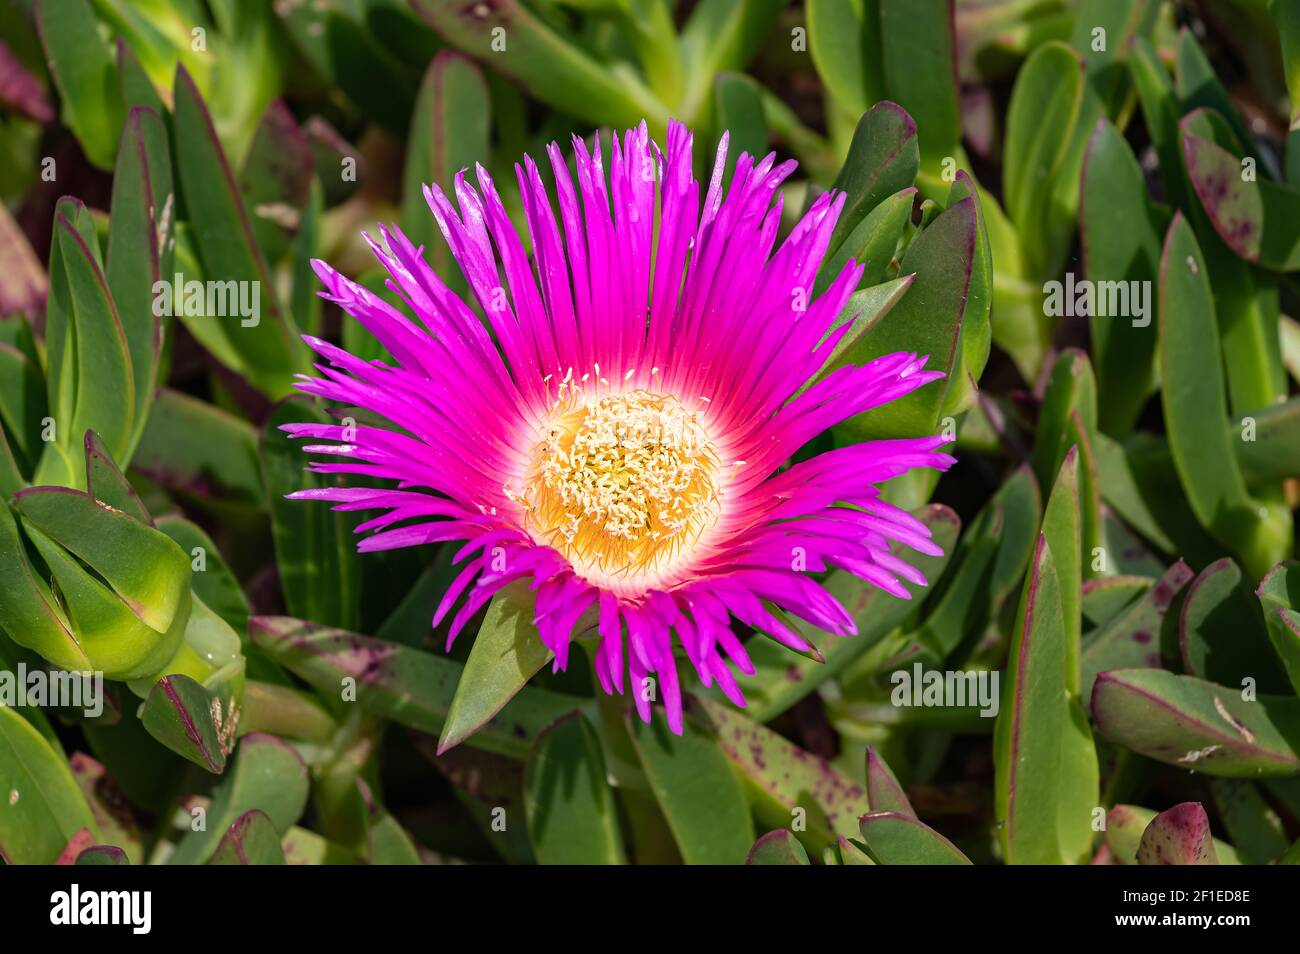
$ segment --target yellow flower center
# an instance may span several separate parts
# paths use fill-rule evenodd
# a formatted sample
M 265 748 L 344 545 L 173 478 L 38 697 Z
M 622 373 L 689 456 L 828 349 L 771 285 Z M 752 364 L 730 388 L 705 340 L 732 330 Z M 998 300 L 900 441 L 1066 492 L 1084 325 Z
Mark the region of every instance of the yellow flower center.
M 663 583 L 678 559 L 718 517 L 720 464 L 714 443 L 694 415 L 673 395 L 636 390 L 614 395 L 584 397 L 575 389 L 567 391 L 552 410 L 534 451 L 522 501 L 533 537 L 558 549 L 587 581 L 623 590 Z

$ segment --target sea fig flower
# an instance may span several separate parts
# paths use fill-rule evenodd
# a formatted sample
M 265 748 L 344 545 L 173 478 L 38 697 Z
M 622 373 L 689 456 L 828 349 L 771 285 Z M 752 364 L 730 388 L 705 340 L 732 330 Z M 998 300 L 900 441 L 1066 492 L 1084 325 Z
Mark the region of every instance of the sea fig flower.
M 290 435 L 334 442 L 304 449 L 342 459 L 312 464 L 316 472 L 392 479 L 396 487 L 333 487 L 300 491 L 293 497 L 334 502 L 336 510 L 383 509 L 359 527 L 361 552 L 465 540 L 455 562 L 468 560 L 435 611 L 434 627 L 453 611 L 447 645 L 502 586 L 525 579 L 535 593 L 535 625 L 558 670 L 567 667 L 575 624 L 588 610 L 598 621 L 594 669 L 606 693 L 622 692 L 627 675 L 641 719 L 651 718 L 647 678 L 654 675 L 673 731 L 682 732 L 682 690 L 673 650 L 680 649 L 706 687 L 715 683 L 738 706 L 745 702 L 730 667 L 754 672 L 733 619 L 803 653 L 812 648 L 772 607 L 839 635 L 856 633 L 850 614 L 807 572 L 843 569 L 898 597 L 909 597 L 901 579 L 924 586 L 924 576 L 898 558 L 895 544 L 938 555 L 924 524 L 881 499 L 877 484 L 918 467 L 948 468 L 940 436 L 842 446 L 787 466 L 793 454 L 830 427 L 942 377 L 915 354 L 897 353 L 818 376 L 850 323 L 835 323 L 863 272 L 850 260 L 819 298 L 807 300 L 845 196 L 822 194 L 774 252 L 782 209 L 779 188 L 796 164 L 740 155 L 724 197 L 725 135 L 704 197 L 692 173 L 692 136 L 681 124 L 670 125 L 662 152 L 642 126 L 613 139 L 607 177 L 601 152 L 575 137 L 577 188 L 557 144 L 548 147 L 560 217 L 531 157 L 515 168 L 533 252 L 530 259 L 486 170 L 477 167 L 478 191 L 459 173 L 454 182 L 460 212 L 436 185 L 424 195 L 487 323 L 452 292 L 399 229 L 382 227 L 369 245 L 391 276 L 388 285 L 420 323 L 320 261 L 313 265 L 333 300 L 383 344 L 395 362 L 362 360 L 317 337 L 305 340 L 321 356 L 320 376 L 299 382 L 300 390 L 373 413 L 391 426 L 298 424 L 285 426 Z

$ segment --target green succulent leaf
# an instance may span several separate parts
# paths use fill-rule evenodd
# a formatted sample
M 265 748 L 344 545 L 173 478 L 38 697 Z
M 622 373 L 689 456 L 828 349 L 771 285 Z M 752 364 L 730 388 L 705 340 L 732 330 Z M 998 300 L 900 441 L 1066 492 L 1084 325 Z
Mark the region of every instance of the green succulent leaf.
M 803 846 L 791 832 L 785 829 L 776 829 L 765 834 L 755 841 L 744 861 L 746 865 L 811 865 L 807 853 Z
M 675 839 L 683 860 L 689 864 L 741 864 L 755 837 L 749 805 L 736 773 L 710 734 L 695 720 L 686 720 L 682 736 L 673 735 L 662 718 L 656 717 L 647 725 L 629 715 L 626 724 L 649 783 Z
M 867 809 L 865 790 L 842 775 L 835 767 L 792 744 L 781 736 L 728 707 L 702 698 L 687 698 L 687 710 L 713 733 L 718 745 L 742 778 L 760 821 L 789 824 L 792 809 L 800 809 L 806 817 L 806 832 L 810 844 L 821 845 L 833 840 L 837 834 L 849 837 L 857 833 L 857 817 Z
M 881 811 L 864 814 L 859 821 L 862 838 L 872 858 L 879 864 L 948 865 L 970 865 L 969 859 L 946 838 L 912 816 L 889 811 Z
M 1227 777 L 1261 777 L 1288 776 L 1300 773 L 1300 701 L 1293 696 L 1259 696 L 1256 701 L 1243 701 L 1241 689 L 1215 685 L 1196 678 L 1153 669 L 1126 669 L 1100 673 L 1093 690 L 1091 704 L 1094 725 L 1104 737 L 1135 752 L 1182 769 Z
M 561 718 L 540 733 L 529 752 L 525 767 L 524 787 L 528 829 L 537 859 L 543 864 L 623 864 L 625 860 L 613 793 L 608 784 L 599 742 L 594 729 L 582 715 L 575 712 Z
M 1177 601 L 1195 574 L 1180 560 L 1172 566 L 1145 592 L 1111 619 L 1091 633 L 1084 644 L 1081 660 L 1082 672 L 1080 687 L 1083 700 L 1090 698 L 1099 673 L 1114 669 L 1163 667 L 1165 651 L 1173 647 L 1172 631 L 1177 621 L 1178 606 Z
M 847 156 L 833 187 L 835 191 L 845 193 L 845 204 L 828 246 L 828 261 L 833 261 L 845 242 L 856 233 L 860 224 L 887 199 L 913 186 L 919 167 L 919 150 L 916 124 L 903 108 L 884 100 L 865 112 L 858 121 Z
M 1074 222 L 1057 215 L 1052 206 L 1052 188 L 1066 161 L 1068 145 L 1084 99 L 1084 64 L 1080 55 L 1064 43 L 1047 43 L 1035 49 L 1017 76 L 1007 115 L 1003 187 L 1008 214 L 1025 241 L 1025 249 L 1033 273 L 1045 277 L 1056 274 L 1056 258 Z
M 932 433 L 937 429 L 948 391 L 953 388 L 952 375 L 960 366 L 962 325 L 975 264 L 979 222 L 975 196 L 971 194 L 940 214 L 913 240 L 900 265 L 900 274 L 916 276 L 906 295 L 850 347 L 838 361 L 842 364 L 864 364 L 882 355 L 903 351 L 928 355 L 927 370 L 942 370 L 949 377 L 926 385 L 888 405 L 865 412 L 839 427 L 857 439 L 898 437 Z
M 26 719 L 7 706 L 0 706 L 0 790 L 6 793 L 6 810 L 0 813 L 0 855 L 8 864 L 52 864 L 79 830 L 88 829 L 98 837 L 98 827 L 66 762 Z
M 1260 575 L 1291 547 L 1291 518 L 1250 499 L 1238 465 L 1229 432 L 1213 299 L 1203 256 L 1189 225 L 1181 214 L 1176 215 L 1166 238 L 1160 272 L 1159 349 L 1163 380 L 1162 398 L 1173 461 L 1190 504 L 1202 526 L 1232 548 L 1249 573 Z
M 456 686 L 463 672 L 460 664 L 432 654 L 345 631 L 286 617 L 253 616 L 248 625 L 253 642 L 274 660 L 329 697 L 337 699 L 344 692 L 353 694 L 356 702 L 369 712 L 433 735 L 440 735 L 447 719 Z M 554 720 L 581 705 L 581 699 L 534 687 L 524 687 L 499 713 L 466 741 L 474 746 L 520 759 L 527 752 L 529 740 Z
M 956 35 L 953 26 L 953 9 L 949 0 L 878 0 L 883 75 L 889 97 L 899 103 L 916 121 L 927 175 L 936 176 L 945 158 L 956 163 L 961 141 L 960 109 L 955 64 Z
M 217 353 L 236 360 L 231 370 L 244 376 L 267 395 L 276 399 L 292 392 L 292 374 L 304 368 L 303 349 L 291 316 L 282 311 L 266 260 L 204 100 L 186 69 L 178 66 L 173 93 L 175 108 L 173 121 L 178 177 L 204 282 L 204 313 L 195 316 L 186 302 L 190 293 L 183 287 L 172 292 L 172 310 L 201 341 L 219 342 Z M 225 314 L 207 315 L 208 298 L 216 307 Z M 199 281 L 201 276 L 184 274 L 184 282 Z M 248 307 L 232 307 L 234 300 Z
M 309 786 L 308 771 L 299 754 L 288 744 L 273 736 L 258 733 L 245 736 L 236 752 L 233 765 L 207 807 L 204 829 L 190 831 L 167 858 L 169 864 L 199 864 L 207 862 L 222 851 L 222 839 L 248 812 L 256 810 L 263 814 L 275 831 L 282 836 L 297 822 L 305 808 Z M 257 826 L 251 834 L 261 844 L 266 839 L 260 823 L 249 820 L 244 824 Z M 263 857 L 264 847 L 255 849 Z
M 224 503 L 250 507 L 263 506 L 266 500 L 258 454 L 257 431 L 245 421 L 220 408 L 175 390 L 164 388 L 159 391 L 140 444 L 132 461 L 134 469 L 179 494 L 206 501 L 218 498 Z
M 439 754 L 459 744 L 496 716 L 501 710 L 554 655 L 537 637 L 532 596 L 526 583 L 518 582 L 504 588 L 493 597 L 473 644 L 450 706 L 438 745 Z
M 1137 854 L 1144 834 L 1157 815 L 1155 811 L 1135 805 L 1119 804 L 1110 809 L 1107 816 L 1104 837 L 1106 846 L 1114 863 L 1124 865 L 1138 864 Z M 1242 863 L 1233 847 L 1215 838 L 1212 843 L 1215 856 L 1219 859 L 1218 863 L 1225 865 L 1238 865 Z
M 123 105 L 115 78 L 116 72 L 113 59 L 98 32 L 96 19 L 87 0 L 43 0 L 35 6 L 36 20 L 54 81 L 60 93 L 64 120 L 76 135 L 88 158 L 102 169 L 111 169 L 122 122 Z
M 1262 606 L 1269 638 L 1294 691 L 1300 695 L 1300 614 L 1295 610 L 1300 604 L 1300 565 L 1293 561 L 1286 561 L 1273 568 L 1262 580 L 1256 592 Z
M 450 193 L 455 175 L 463 169 L 472 182 L 474 166 L 489 155 L 491 104 L 488 87 L 481 70 L 471 59 L 454 51 L 442 49 L 431 61 L 422 81 L 410 127 L 407 156 L 403 175 L 401 208 L 403 229 L 414 244 L 424 246 L 436 273 L 455 287 L 460 278 L 445 243 L 436 233 L 436 225 L 423 194 L 423 185 L 435 183 Z
M 226 831 L 208 863 L 216 865 L 282 865 L 286 863 L 285 854 L 280 842 L 280 836 L 270 818 L 262 810 L 252 809 L 236 819 Z
M 1184 802 L 1156 816 L 1149 824 L 1141 837 L 1136 856 L 1139 865 L 1207 865 L 1218 864 L 1210 829 L 1209 819 L 1203 806 L 1196 802 Z
M 209 772 L 219 774 L 224 770 L 229 746 L 233 744 L 233 735 L 227 743 L 222 733 L 232 731 L 220 722 L 220 698 L 189 676 L 176 674 L 162 677 L 148 693 L 140 716 L 148 732 L 173 751 Z M 226 709 L 227 720 L 235 717 Z
M 892 770 L 872 747 L 868 746 L 866 752 L 866 774 L 867 798 L 872 812 L 890 812 L 903 816 L 916 818 L 916 814 Z
M 1263 693 L 1279 693 L 1288 690 L 1289 684 L 1271 648 L 1259 605 L 1240 568 L 1229 556 L 1208 565 L 1187 588 L 1179 619 L 1179 648 L 1184 669 L 1188 674 L 1225 686 L 1243 686 L 1247 678 Z

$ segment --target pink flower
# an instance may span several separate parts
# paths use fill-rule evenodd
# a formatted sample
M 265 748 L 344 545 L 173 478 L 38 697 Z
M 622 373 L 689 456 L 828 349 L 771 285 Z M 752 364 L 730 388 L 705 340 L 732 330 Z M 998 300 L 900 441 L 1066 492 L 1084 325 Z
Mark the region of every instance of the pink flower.
M 819 299 L 806 302 L 845 197 L 821 195 L 773 255 L 781 209 L 779 187 L 796 165 L 741 155 L 724 198 L 725 136 L 703 202 L 692 172 L 692 135 L 674 123 L 662 153 L 642 126 L 614 139 L 607 178 L 601 155 L 575 137 L 577 189 L 557 145 L 547 147 L 558 194 L 559 220 L 532 159 L 516 169 L 533 250 L 531 260 L 484 168 L 477 168 L 478 192 L 459 173 L 454 184 L 460 212 L 436 185 L 424 194 L 487 322 L 452 294 L 400 230 L 380 228 L 383 244 L 366 237 L 416 322 L 321 262 L 314 263 L 328 294 L 384 345 L 397 364 L 362 360 L 327 342 L 307 337 L 324 362 L 300 390 L 375 413 L 393 427 L 290 424 L 289 434 L 340 443 L 304 449 L 342 458 L 312 469 L 392 479 L 397 486 L 306 489 L 293 497 L 332 501 L 340 510 L 383 509 L 362 526 L 361 552 L 464 540 L 456 562 L 468 560 L 436 610 L 435 627 L 455 608 L 448 644 L 497 591 L 513 580 L 530 580 L 539 637 L 565 668 L 575 624 L 588 610 L 599 620 L 595 670 L 606 693 L 621 692 L 628 676 L 641 719 L 651 716 L 642 681 L 654 673 L 674 732 L 683 728 L 674 641 L 706 687 L 714 682 L 740 707 L 745 701 L 728 664 L 754 672 L 732 618 L 800 652 L 811 647 L 769 608 L 774 606 L 834 634 L 853 635 L 856 627 L 844 608 L 806 573 L 841 568 L 902 599 L 909 596 L 899 579 L 923 585 L 924 577 L 894 554 L 894 544 L 937 555 L 924 524 L 880 499 L 878 484 L 916 467 L 948 468 L 942 437 L 870 442 L 831 450 L 783 469 L 794 453 L 832 425 L 907 394 L 941 376 L 912 353 L 889 354 L 863 366 L 841 366 L 793 396 L 820 372 L 849 323 L 835 324 L 863 270 L 851 260 Z

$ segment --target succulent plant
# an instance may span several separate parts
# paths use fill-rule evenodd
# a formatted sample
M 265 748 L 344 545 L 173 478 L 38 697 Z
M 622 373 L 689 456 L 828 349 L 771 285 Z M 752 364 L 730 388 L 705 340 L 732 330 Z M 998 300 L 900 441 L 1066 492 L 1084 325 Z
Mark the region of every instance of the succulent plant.
M 0 859 L 15 864 L 412 864 L 446 860 L 600 864 L 1252 864 L 1300 862 L 1300 571 L 1293 534 L 1300 468 L 1300 113 L 1300 15 L 1285 0 L 958 0 L 342 2 L 0 0 Z

